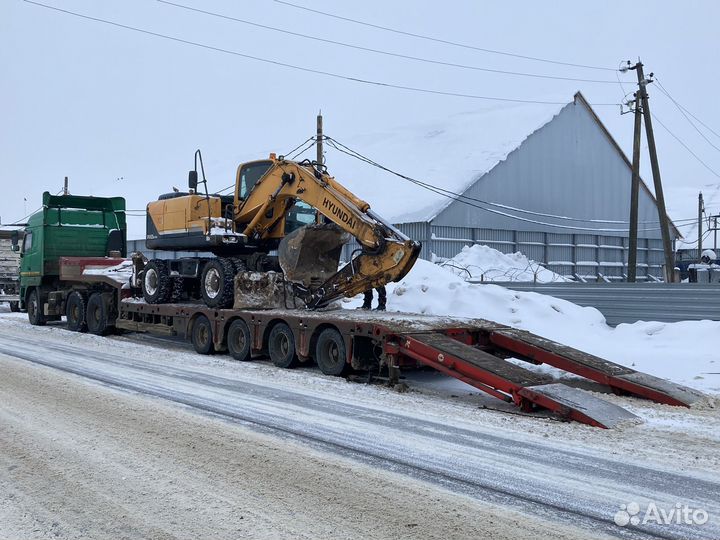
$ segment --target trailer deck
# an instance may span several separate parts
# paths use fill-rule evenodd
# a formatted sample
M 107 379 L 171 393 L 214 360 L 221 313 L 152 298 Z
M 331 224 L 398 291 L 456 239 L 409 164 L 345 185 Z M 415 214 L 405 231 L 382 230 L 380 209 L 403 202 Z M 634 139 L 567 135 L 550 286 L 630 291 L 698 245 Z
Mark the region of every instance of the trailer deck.
M 528 365 L 545 363 L 608 386 L 613 391 L 672 405 L 690 406 L 705 396 L 695 390 L 639 372 L 527 332 L 484 320 L 343 309 L 309 310 L 271 310 L 213 309 L 197 303 L 151 305 L 136 299 L 121 300 L 116 326 L 126 330 L 190 337 L 194 320 L 203 315 L 210 321 L 214 351 L 227 351 L 227 330 L 231 322 L 239 318 L 244 320 L 250 330 L 252 356 L 267 355 L 268 337 L 273 326 L 282 322 L 291 329 L 299 361 L 311 361 L 318 334 L 325 328 L 336 328 L 345 342 L 346 362 L 356 369 L 376 369 L 380 363 L 387 365 L 391 380 L 397 380 L 401 369 L 428 366 L 464 382 L 508 403 L 513 403 L 525 411 L 548 409 L 560 417 L 598 427 L 609 428 L 636 417 L 632 413 L 585 390 L 572 387 L 509 361 L 511 357 L 529 361 Z

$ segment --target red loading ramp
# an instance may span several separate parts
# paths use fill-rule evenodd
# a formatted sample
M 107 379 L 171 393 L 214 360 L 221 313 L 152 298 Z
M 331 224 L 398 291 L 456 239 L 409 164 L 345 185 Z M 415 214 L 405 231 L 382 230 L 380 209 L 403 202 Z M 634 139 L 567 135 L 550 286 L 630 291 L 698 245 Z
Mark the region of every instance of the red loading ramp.
M 633 414 L 620 407 L 593 396 L 588 392 L 558 383 L 552 383 L 550 378 L 540 375 L 438 332 L 398 334 L 398 354 L 404 355 L 456 378 L 507 402 L 513 402 L 525 410 L 532 410 L 539 407 L 548 409 L 565 418 L 598 427 L 611 428 L 623 421 L 636 418 Z
M 697 402 L 706 398 L 704 394 L 691 388 L 649 375 L 541 337 L 526 331 L 496 325 L 492 325 L 485 331 L 490 342 L 495 348 L 495 352 L 507 354 L 537 363 L 544 363 L 609 386 L 618 393 L 627 393 L 665 404 L 688 407 Z

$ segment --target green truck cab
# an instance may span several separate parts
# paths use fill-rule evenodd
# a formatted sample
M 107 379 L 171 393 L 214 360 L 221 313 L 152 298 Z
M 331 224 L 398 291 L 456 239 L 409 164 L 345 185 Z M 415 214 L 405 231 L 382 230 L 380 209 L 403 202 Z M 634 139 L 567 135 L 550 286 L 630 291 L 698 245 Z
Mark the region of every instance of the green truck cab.
M 42 209 L 31 216 L 25 229 L 22 245 L 16 248 L 20 250 L 20 300 L 22 309 L 27 309 L 30 323 L 43 325 L 46 320 L 58 320 L 64 314 L 67 297 L 74 291 L 84 298 L 89 291 L 88 285 L 81 282 L 69 282 L 61 279 L 61 258 L 107 258 L 118 259 L 126 257 L 126 232 L 125 199 L 120 197 L 109 198 L 68 195 L 55 196 L 44 192 Z

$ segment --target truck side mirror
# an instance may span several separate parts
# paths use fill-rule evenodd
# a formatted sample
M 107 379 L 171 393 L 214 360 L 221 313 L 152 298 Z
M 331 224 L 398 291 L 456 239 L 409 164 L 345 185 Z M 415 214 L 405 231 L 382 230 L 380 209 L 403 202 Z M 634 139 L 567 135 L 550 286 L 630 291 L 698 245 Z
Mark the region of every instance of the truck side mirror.
M 11 233 L 11 249 L 13 252 L 17 252 L 20 250 L 19 241 L 19 234 L 17 230 Z
M 198 174 L 196 170 L 193 170 L 188 172 L 188 186 L 190 191 L 196 191 L 198 182 Z

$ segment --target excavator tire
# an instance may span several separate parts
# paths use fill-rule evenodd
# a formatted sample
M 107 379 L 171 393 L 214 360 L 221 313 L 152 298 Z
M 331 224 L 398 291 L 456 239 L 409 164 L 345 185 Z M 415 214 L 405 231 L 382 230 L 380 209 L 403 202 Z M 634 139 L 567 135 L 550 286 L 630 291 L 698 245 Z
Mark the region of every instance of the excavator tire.
M 171 278 L 169 274 L 169 270 L 165 261 L 157 259 L 152 259 L 145 266 L 142 281 L 142 286 L 143 296 L 146 302 L 150 304 L 157 304 L 166 303 L 170 298 L 172 290 Z
M 230 308 L 233 304 L 233 299 L 235 269 L 231 260 L 227 258 L 215 258 L 208 261 L 202 271 L 200 283 L 200 290 L 202 298 L 207 306 L 217 308 Z

